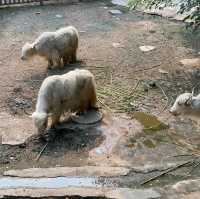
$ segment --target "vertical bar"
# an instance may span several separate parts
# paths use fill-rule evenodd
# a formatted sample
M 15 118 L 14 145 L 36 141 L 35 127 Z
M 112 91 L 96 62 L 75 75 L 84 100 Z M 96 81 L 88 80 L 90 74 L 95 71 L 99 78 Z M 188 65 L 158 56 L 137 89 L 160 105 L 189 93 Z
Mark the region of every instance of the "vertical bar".
M 40 0 L 40 5 L 43 6 L 44 5 L 43 0 Z

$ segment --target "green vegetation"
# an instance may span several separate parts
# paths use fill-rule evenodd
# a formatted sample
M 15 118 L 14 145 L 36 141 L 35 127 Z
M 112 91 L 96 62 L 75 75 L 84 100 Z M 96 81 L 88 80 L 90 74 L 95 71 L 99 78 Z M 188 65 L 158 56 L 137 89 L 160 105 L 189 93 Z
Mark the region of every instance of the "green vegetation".
M 179 6 L 179 11 L 177 12 L 181 13 L 190 12 L 190 13 L 185 19 L 185 20 L 190 19 L 191 22 L 188 23 L 190 27 L 192 27 L 195 31 L 198 27 L 199 29 L 200 21 L 200 0 L 188 0 L 176 1 L 180 3 L 174 3 L 175 1 L 175 0 L 129 0 L 128 4 L 131 9 L 133 9 L 139 6 L 144 6 L 147 8 L 151 8 L 153 7 L 161 9 L 167 6 L 175 6 L 178 4 Z

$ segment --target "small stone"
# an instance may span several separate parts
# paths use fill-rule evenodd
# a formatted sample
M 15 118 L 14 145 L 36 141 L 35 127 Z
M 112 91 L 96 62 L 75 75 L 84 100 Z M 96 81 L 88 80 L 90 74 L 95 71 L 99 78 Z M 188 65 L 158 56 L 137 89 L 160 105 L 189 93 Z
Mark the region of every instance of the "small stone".
M 128 4 L 128 0 L 112 0 L 112 3 L 116 5 L 123 6 L 127 6 Z
M 184 66 L 199 67 L 200 65 L 200 58 L 194 58 L 190 59 L 183 59 L 179 62 Z
M 63 16 L 58 14 L 57 13 L 56 18 L 62 18 Z
M 100 155 L 104 153 L 103 152 L 101 149 L 98 148 L 95 150 L 96 154 Z
M 113 15 L 121 15 L 123 13 L 119 10 L 109 10 L 109 13 Z
M 13 89 L 13 92 L 21 92 L 22 90 L 22 88 L 21 87 L 17 87 Z
M 167 74 L 169 73 L 165 70 L 161 69 L 159 69 L 159 72 L 163 74 Z
M 154 50 L 156 48 L 153 46 L 140 46 L 139 48 L 142 52 L 146 52 Z
M 156 31 L 154 30 L 149 30 L 150 33 L 156 33 Z
M 112 46 L 116 48 L 123 48 L 124 46 L 122 44 L 118 43 L 114 43 L 116 42 L 112 43 Z
M 149 84 L 149 86 L 154 88 L 157 87 L 156 82 L 154 81 L 150 81 Z
M 26 143 L 23 143 L 19 145 L 19 148 L 26 148 Z

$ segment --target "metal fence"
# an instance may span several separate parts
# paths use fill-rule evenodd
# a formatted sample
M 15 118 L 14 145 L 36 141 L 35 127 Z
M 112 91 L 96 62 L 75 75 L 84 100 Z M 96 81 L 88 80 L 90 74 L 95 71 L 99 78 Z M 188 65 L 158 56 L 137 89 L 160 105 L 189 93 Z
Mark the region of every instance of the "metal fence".
M 21 4 L 31 3 L 38 2 L 41 4 L 39 5 L 43 5 L 43 0 L 0 0 L 0 6 L 8 5 Z

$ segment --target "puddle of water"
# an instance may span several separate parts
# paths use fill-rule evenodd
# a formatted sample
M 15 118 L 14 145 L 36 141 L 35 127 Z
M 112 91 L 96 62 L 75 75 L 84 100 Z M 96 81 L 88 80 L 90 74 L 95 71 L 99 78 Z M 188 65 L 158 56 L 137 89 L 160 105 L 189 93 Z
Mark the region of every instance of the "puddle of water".
M 9 188 L 20 188 L 24 187 L 29 188 L 57 188 L 76 187 L 94 187 L 96 188 L 105 186 L 113 186 L 110 182 L 110 184 L 102 180 L 102 182 L 99 182 L 97 178 L 81 177 L 66 177 L 46 178 L 27 178 L 9 177 L 2 177 L 4 178 L 0 178 L 0 189 Z
M 110 117 L 108 116 L 104 118 L 104 122 L 103 123 L 99 128 L 99 129 L 105 137 L 105 140 L 96 148 L 91 151 L 90 152 L 90 156 L 94 156 L 105 155 L 109 156 L 112 152 L 121 138 L 124 137 L 133 129 L 136 131 L 134 132 L 140 131 L 137 129 L 141 129 L 139 125 L 135 122 L 131 120 L 129 119 L 131 118 L 126 118 Z
M 166 129 L 168 128 L 168 125 L 165 124 L 158 120 L 157 117 L 143 112 L 134 112 L 133 114 L 134 118 L 140 122 L 144 127 L 144 131 L 147 132 L 154 132 Z

